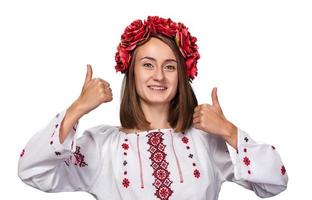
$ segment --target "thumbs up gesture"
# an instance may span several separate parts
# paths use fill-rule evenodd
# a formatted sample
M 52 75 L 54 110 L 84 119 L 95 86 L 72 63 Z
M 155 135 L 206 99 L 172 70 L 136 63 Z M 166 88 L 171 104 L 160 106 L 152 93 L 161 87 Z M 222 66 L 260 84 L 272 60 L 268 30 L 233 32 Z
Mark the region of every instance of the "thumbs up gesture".
M 81 93 L 79 97 L 75 102 L 78 107 L 82 115 L 89 113 L 92 110 L 96 108 L 103 103 L 109 102 L 112 101 L 112 91 L 108 82 L 100 78 L 92 78 L 93 74 L 92 67 L 88 63 L 87 67 L 87 71 L 85 79 Z
M 212 91 L 211 95 L 212 101 L 212 105 L 208 104 L 203 104 L 199 105 L 194 109 L 193 120 L 194 127 L 203 131 L 206 132 L 217 135 L 221 136 L 225 140 L 232 146 L 236 149 L 237 143 L 237 127 L 225 118 L 218 99 L 217 92 L 217 88 L 215 87 Z

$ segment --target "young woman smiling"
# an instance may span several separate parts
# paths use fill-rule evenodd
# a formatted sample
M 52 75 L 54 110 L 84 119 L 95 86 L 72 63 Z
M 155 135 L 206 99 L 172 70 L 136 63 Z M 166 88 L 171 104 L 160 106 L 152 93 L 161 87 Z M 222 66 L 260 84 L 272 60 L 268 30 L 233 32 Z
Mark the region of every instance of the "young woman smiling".
M 116 53 L 116 70 L 125 73 L 120 110 L 120 126 L 101 125 L 85 130 L 83 136 L 77 139 L 77 126 L 80 119 L 103 103 L 112 101 L 112 93 L 109 83 L 100 78 L 93 78 L 92 67 L 88 64 L 85 81 L 80 95 L 67 110 L 58 113 L 47 126 L 32 137 L 21 154 L 19 165 L 19 176 L 27 184 L 47 192 L 76 191 L 85 191 L 91 194 L 97 199 L 129 199 L 216 200 L 223 182 L 232 181 L 252 190 L 260 197 L 269 197 L 277 194 L 286 189 L 288 179 L 285 168 L 274 146 L 255 143 L 248 134 L 225 118 L 215 88 L 211 91 L 212 103 L 199 105 L 190 83 L 197 74 L 197 62 L 199 55 L 196 40 L 182 23 L 176 23 L 171 20 L 153 16 L 144 21 L 136 20 L 125 29 Z

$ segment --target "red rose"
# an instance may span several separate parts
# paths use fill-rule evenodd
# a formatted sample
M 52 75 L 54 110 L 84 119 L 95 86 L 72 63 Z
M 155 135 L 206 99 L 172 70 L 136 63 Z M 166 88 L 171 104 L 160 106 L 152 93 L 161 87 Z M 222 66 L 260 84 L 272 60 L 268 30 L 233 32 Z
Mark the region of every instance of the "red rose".
M 149 16 L 147 20 L 148 25 L 149 23 L 150 28 L 153 33 L 161 33 L 171 38 L 172 38 L 175 36 L 177 27 L 177 24 L 173 22 L 170 18 L 167 19 L 161 18 L 157 16 Z
M 148 27 L 144 24 L 143 24 L 141 20 L 137 20 L 133 22 L 125 29 L 125 30 L 121 37 L 121 47 L 125 48 L 128 51 L 130 51 L 134 49 L 137 45 L 139 43 L 147 38 L 148 38 L 149 34 Z
M 124 32 L 121 37 L 121 42 L 117 48 L 117 52 L 115 56 L 115 60 L 117 65 L 115 67 L 116 71 L 126 72 L 131 59 L 131 51 L 133 51 L 136 47 L 136 46 L 149 37 L 150 32 L 147 25 L 145 24 L 140 20 L 136 20 L 133 22 L 128 26 L 126 28 Z
M 128 52 L 119 45 L 117 48 L 117 51 L 115 55 L 116 66 L 115 67 L 116 71 L 126 72 L 128 68 L 128 64 L 130 60 L 130 56 Z
M 176 34 L 176 41 L 178 46 L 181 53 L 185 59 L 186 63 L 186 68 L 187 66 L 186 73 L 187 77 L 194 79 L 195 76 L 197 76 L 197 69 L 196 64 L 197 66 L 197 61 L 200 57 L 198 51 L 198 46 L 196 45 L 196 41 L 197 41 L 196 37 L 191 36 L 189 32 L 188 31 L 187 27 L 184 26 L 184 24 L 180 23 L 178 25 L 178 30 Z

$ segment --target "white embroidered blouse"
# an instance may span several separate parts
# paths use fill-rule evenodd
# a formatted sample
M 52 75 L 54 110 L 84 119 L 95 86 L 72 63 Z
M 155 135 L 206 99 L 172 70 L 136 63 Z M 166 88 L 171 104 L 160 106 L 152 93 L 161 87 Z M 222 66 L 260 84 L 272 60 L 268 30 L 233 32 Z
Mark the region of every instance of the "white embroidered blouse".
M 225 181 L 233 181 L 244 187 L 253 190 L 259 197 L 267 197 L 275 195 L 286 189 L 288 180 L 285 168 L 275 147 L 267 144 L 259 144 L 252 140 L 248 134 L 238 128 L 238 151 L 234 149 L 220 138 L 211 134 L 192 128 L 182 133 L 169 129 L 152 130 L 138 133 L 125 133 L 120 131 L 118 127 L 101 125 L 86 130 L 82 136 L 76 140 L 78 122 L 73 128 L 63 144 L 59 143 L 59 132 L 60 124 L 64 117 L 65 111 L 56 115 L 48 125 L 33 136 L 21 153 L 19 162 L 18 171 L 20 177 L 26 184 L 47 192 L 76 191 L 85 191 L 91 194 L 98 200 L 160 200 L 217 200 L 221 185 Z

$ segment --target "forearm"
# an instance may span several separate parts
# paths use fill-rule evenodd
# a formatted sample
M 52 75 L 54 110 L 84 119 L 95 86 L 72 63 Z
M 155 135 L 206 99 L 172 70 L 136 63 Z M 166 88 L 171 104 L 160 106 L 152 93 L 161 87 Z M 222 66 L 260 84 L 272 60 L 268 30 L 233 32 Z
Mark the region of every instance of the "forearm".
M 74 126 L 79 120 L 83 115 L 82 112 L 80 112 L 79 106 L 77 102 L 74 102 L 66 111 L 65 117 L 64 118 L 61 123 L 60 128 L 59 139 L 61 144 L 64 142 L 71 130 Z
M 232 123 L 228 121 L 226 121 L 224 128 L 223 139 L 230 145 L 235 149 L 237 150 L 237 134 L 238 130 L 236 126 Z

